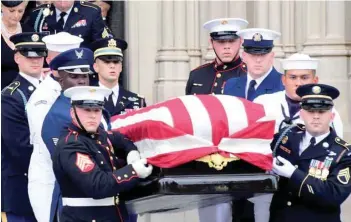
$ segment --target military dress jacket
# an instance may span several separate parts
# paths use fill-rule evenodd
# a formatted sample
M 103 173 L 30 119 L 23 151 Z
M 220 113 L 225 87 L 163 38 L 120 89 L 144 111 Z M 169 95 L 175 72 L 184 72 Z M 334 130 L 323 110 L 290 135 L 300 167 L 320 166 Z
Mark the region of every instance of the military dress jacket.
M 291 162 L 296 168 L 290 179 L 281 177 L 279 181 L 279 190 L 274 194 L 270 210 L 270 222 L 277 222 L 316 221 L 321 222 L 340 222 L 340 206 L 350 194 L 351 190 L 350 174 L 351 162 L 351 153 L 350 151 L 351 145 L 347 143 L 336 135 L 335 131 L 331 128 L 330 134 L 321 141 L 313 146 L 310 146 L 299 155 L 299 147 L 305 133 L 305 126 L 300 124 L 291 129 L 281 140 L 277 149 L 276 155 L 284 158 Z M 277 140 L 281 135 L 277 134 L 271 145 L 274 147 Z
M 1 194 L 2 202 L 2 212 L 11 212 L 18 215 L 33 215 L 33 211 L 28 196 L 28 169 L 31 155 L 33 151 L 33 147 L 30 143 L 30 135 L 27 116 L 25 106 L 29 98 L 36 88 L 30 82 L 20 75 L 17 75 L 16 79 L 2 91 L 1 100 L 1 166 L 2 190 Z
M 233 62 L 220 65 L 217 64 L 216 60 L 210 63 L 201 66 L 191 71 L 186 85 L 185 93 L 186 95 L 201 94 L 223 94 L 223 90 L 226 83 L 229 79 L 235 77 L 246 76 L 246 65 L 242 61 L 240 57 Z
M 121 134 L 116 132 L 108 132 L 100 128 L 97 133 L 88 133 L 82 130 L 73 124 L 71 124 L 62 135 L 59 140 L 53 155 L 53 169 L 61 190 L 63 207 L 60 219 L 61 222 L 74 221 L 128 221 L 128 214 L 122 199 L 119 196 L 120 193 L 129 190 L 139 183 L 139 178 L 131 165 L 126 165 L 125 158 L 127 153 L 137 149 L 132 142 Z

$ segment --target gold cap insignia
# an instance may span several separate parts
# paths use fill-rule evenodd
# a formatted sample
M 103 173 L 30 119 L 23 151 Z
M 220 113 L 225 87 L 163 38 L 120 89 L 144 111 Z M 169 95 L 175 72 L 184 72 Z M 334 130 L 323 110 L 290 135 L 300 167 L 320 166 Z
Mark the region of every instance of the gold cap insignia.
M 50 13 L 50 9 L 49 8 L 45 8 L 43 12 L 43 14 L 45 17 L 49 15 Z
M 221 25 L 225 25 L 229 23 L 228 22 L 227 20 L 222 20 L 221 23 Z
M 261 34 L 257 33 L 255 33 L 253 37 L 253 40 L 257 42 L 263 41 L 262 40 L 263 38 Z
M 33 34 L 31 38 L 33 42 L 35 42 L 39 41 L 39 35 L 37 34 Z
M 108 42 L 108 47 L 117 47 L 117 43 L 114 39 L 110 39 Z
M 314 94 L 318 94 L 321 93 L 321 89 L 320 86 L 316 86 L 312 87 L 312 91 Z

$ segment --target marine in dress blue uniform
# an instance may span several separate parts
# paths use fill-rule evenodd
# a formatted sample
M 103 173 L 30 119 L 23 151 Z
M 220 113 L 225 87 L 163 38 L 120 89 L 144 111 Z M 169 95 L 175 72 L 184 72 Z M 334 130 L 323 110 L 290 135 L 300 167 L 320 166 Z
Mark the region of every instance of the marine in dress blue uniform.
M 29 201 L 28 192 L 28 180 L 27 175 L 30 158 L 33 148 L 29 140 L 29 132 L 28 121 L 26 116 L 25 105 L 31 95 L 39 83 L 41 69 L 35 73 L 36 70 L 27 70 L 31 75 L 24 73 L 30 64 L 24 69 L 22 63 L 19 67 L 20 73 L 14 81 L 2 91 L 1 100 L 2 111 L 1 114 L 2 126 L 1 134 L 2 150 L 1 154 L 2 158 L 2 190 L 1 194 L 2 202 L 2 216 L 7 217 L 7 221 L 36 221 Z M 43 57 L 47 56 L 47 52 L 45 44 L 42 40 L 43 34 L 39 33 L 20 33 L 9 38 L 16 45 L 15 53 L 21 53 L 17 56 L 23 56 L 29 59 L 42 59 L 42 60 L 35 65 L 43 65 Z M 25 60 L 20 62 L 29 62 Z
M 101 15 L 101 9 L 97 6 L 91 3 L 83 1 L 74 1 L 74 3 L 68 14 L 64 15 L 68 18 L 63 18 L 63 28 L 60 22 L 60 16 L 56 14 L 57 12 L 54 3 L 46 5 L 42 5 L 32 11 L 26 23 L 32 27 L 34 27 L 34 30 L 40 32 L 50 32 L 50 34 L 54 34 L 59 32 L 64 31 L 82 38 L 84 41 L 81 45 L 81 47 L 89 47 L 90 43 L 100 38 L 106 38 L 113 35 L 107 27 L 104 22 Z
M 128 47 L 127 42 L 121 39 L 115 38 L 107 38 L 103 39 L 99 39 L 92 44 L 92 48 L 94 51 L 94 58 L 95 62 L 94 67 L 97 70 L 99 78 L 99 82 L 95 83 L 94 85 L 106 88 L 110 88 L 112 91 L 111 95 L 107 96 L 105 100 L 105 104 L 104 108 L 109 112 L 111 116 L 121 114 L 129 110 L 138 109 L 146 106 L 145 98 L 133 92 L 132 92 L 125 89 L 118 84 L 119 74 L 121 73 L 116 73 L 113 79 L 109 73 L 102 73 L 104 72 L 100 71 L 99 66 L 104 66 L 105 72 L 108 71 L 118 72 L 118 71 L 122 70 L 123 55 L 123 51 Z M 120 66 L 121 70 L 118 70 L 118 66 Z M 112 69 L 110 63 L 113 63 Z
M 260 57 L 261 63 L 265 63 L 262 58 L 269 56 L 274 56 L 272 50 L 274 46 L 273 44 L 273 40 L 279 37 L 281 34 L 272 30 L 254 28 L 252 29 L 247 29 L 237 32 L 237 35 L 241 36 L 244 40 L 243 45 L 244 49 L 243 58 L 247 57 L 252 59 L 244 59 L 248 69 L 248 75 L 228 80 L 224 88 L 224 94 L 245 98 L 250 101 L 252 101 L 260 95 L 273 93 L 284 90 L 284 87 L 281 80 L 282 74 L 277 71 L 273 66 L 273 59 L 270 60 L 271 66 L 266 70 L 262 69 L 263 73 L 253 75 L 254 70 L 250 70 L 251 65 L 256 65 L 256 64 L 248 64 L 253 63 Z M 259 66 L 265 66 L 265 64 L 257 64 Z
M 271 145 L 276 156 L 273 163 L 273 171 L 281 176 L 279 183 L 279 190 L 274 194 L 270 211 L 270 222 L 276 222 L 305 221 L 340 222 L 340 206 L 349 195 L 351 191 L 350 175 L 351 159 L 350 144 L 338 137 L 332 127 L 328 130 L 329 125 L 325 124 L 327 132 L 314 133 L 309 130 L 312 124 L 309 122 L 305 125 L 299 124 L 292 127 L 284 128 L 280 133 L 276 135 Z M 327 85 L 319 84 L 310 84 L 301 86 L 297 90 L 297 94 L 302 97 L 301 106 L 305 112 L 331 112 L 333 105 L 333 99 L 338 98 L 339 92 L 336 88 Z
M 91 73 L 90 68 L 92 66 L 93 58 L 93 54 L 91 50 L 84 48 L 76 48 L 63 52 L 57 56 L 51 61 L 50 66 L 51 70 L 57 70 L 62 79 L 61 84 L 62 92 L 50 109 L 44 120 L 41 133 L 42 138 L 50 154 L 54 152 L 56 145 L 61 134 L 64 130 L 72 121 L 70 114 L 70 99 L 64 96 L 63 91 L 69 88 L 80 85 L 81 86 L 89 86 L 89 80 L 88 75 Z M 50 219 L 50 221 L 53 221 L 58 208 L 60 211 L 62 206 L 61 199 L 61 192 L 58 184 L 56 181 L 52 196 Z M 63 76 L 62 72 L 70 73 Z M 71 78 L 71 80 L 67 81 L 66 78 Z M 68 86 L 67 82 L 73 83 Z M 83 81 L 78 79 L 82 77 Z
M 59 140 L 53 156 L 53 164 L 54 172 L 62 192 L 63 207 L 60 219 L 61 222 L 74 221 L 128 221 L 128 214 L 122 199 L 119 194 L 132 188 L 139 183 L 140 178 L 145 178 L 151 174 L 152 170 L 152 165 L 146 166 L 146 159 L 141 159 L 136 147 L 131 141 L 118 132 L 108 132 L 102 129 L 97 126 L 92 130 L 91 122 L 96 120 L 91 118 L 96 115 L 103 107 L 104 100 L 105 96 L 110 94 L 111 90 L 98 87 L 84 87 L 80 86 L 67 89 L 64 94 L 67 97 L 71 98 L 71 115 L 73 122 L 68 127 Z M 114 153 L 127 153 L 127 165 L 123 158 L 118 158 Z M 88 115 L 87 113 L 95 113 L 89 117 L 79 115 L 84 111 Z M 88 117 L 90 125 L 86 125 Z
M 222 61 L 216 50 L 217 50 L 215 46 L 214 49 L 216 56 L 215 60 L 211 63 L 205 64 L 191 71 L 186 86 L 185 93 L 186 95 L 199 94 L 223 94 L 223 87 L 230 78 L 242 76 L 246 76 L 246 65 L 242 61 L 239 55 L 240 46 L 238 46 L 236 50 L 237 50 L 231 61 Z M 222 42 L 223 45 L 227 41 L 241 41 L 240 37 L 236 33 L 240 30 L 248 25 L 247 21 L 243 19 L 232 18 L 224 19 L 216 19 L 209 21 L 204 24 L 204 28 L 210 31 L 210 35 L 212 44 L 215 42 Z

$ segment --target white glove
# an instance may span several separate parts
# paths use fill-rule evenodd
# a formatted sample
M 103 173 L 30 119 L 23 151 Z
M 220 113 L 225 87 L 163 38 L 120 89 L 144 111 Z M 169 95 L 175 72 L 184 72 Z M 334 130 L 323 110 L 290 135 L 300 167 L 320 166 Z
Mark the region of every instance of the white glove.
M 131 164 L 135 162 L 136 161 L 141 159 L 140 154 L 138 151 L 134 150 L 133 150 L 129 152 L 127 156 L 127 164 Z
M 149 176 L 152 172 L 153 167 L 149 163 L 146 167 L 147 161 L 146 159 L 141 159 L 136 161 L 132 164 L 132 166 L 136 172 L 139 178 L 145 178 Z
M 273 172 L 277 174 L 278 175 L 288 178 L 290 178 L 296 169 L 289 161 L 285 159 L 280 156 L 279 156 L 273 159 Z M 277 164 L 277 160 L 279 160 L 283 165 L 281 166 Z

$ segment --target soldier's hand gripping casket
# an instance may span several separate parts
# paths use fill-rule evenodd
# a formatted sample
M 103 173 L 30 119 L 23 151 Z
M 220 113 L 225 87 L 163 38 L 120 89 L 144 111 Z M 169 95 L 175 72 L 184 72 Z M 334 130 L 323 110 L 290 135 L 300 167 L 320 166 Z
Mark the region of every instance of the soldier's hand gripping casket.
M 153 167 L 149 164 L 147 164 L 147 160 L 145 159 L 139 159 L 132 164 L 133 168 L 136 172 L 139 178 L 145 178 L 151 175 Z

